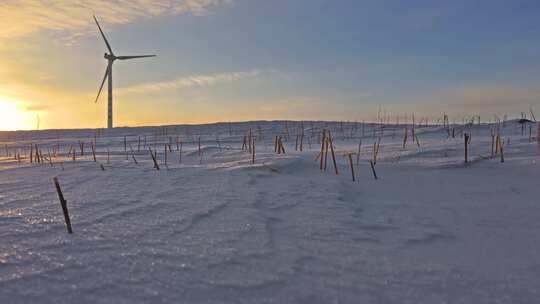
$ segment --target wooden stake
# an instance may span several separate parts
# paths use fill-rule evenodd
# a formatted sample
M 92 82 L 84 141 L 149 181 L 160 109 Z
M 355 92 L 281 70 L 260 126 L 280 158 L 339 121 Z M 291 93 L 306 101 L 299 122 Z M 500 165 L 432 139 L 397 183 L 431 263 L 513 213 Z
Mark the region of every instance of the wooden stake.
M 328 136 L 331 152 L 336 175 L 339 175 L 338 169 L 336 161 L 336 159 L 333 146 L 333 141 L 331 136 L 329 132 Z
M 150 149 L 151 158 L 152 158 L 154 164 L 154 168 L 159 171 L 160 169 L 160 168 L 156 159 L 156 156 L 155 156 L 153 151 Z
M 97 162 L 95 151 L 95 147 L 93 142 L 91 145 L 91 146 L 93 157 L 94 162 Z
M 358 151 L 356 157 L 357 155 L 356 161 L 357 165 L 359 164 L 360 156 L 361 156 L 361 152 L 362 140 L 360 140 L 358 147 Z
M 324 161 L 323 159 L 324 153 L 324 149 L 326 138 L 326 130 L 323 129 L 322 134 L 321 149 L 320 156 L 321 154 L 320 163 L 320 170 L 323 170 L 323 165 Z
M 468 163 L 468 148 L 469 140 L 469 136 L 466 132 L 466 134 L 464 134 L 464 153 L 465 163 Z
M 500 140 L 500 162 L 503 163 L 505 162 L 504 155 L 504 151 L 503 147 L 504 145 L 504 141 L 502 140 Z
M 376 181 L 378 179 L 375 169 L 375 167 L 373 161 L 370 161 L 370 165 L 372 170 L 373 175 Z
M 353 162 L 352 157 L 352 153 L 349 153 L 348 155 L 351 171 L 352 177 L 352 181 L 355 182 L 355 175 Z
M 54 177 L 53 179 L 59 198 L 63 212 L 65 220 L 67 231 L 69 234 L 73 233 L 69 214 L 67 206 L 67 202 L 64 197 L 57 177 Z
M 253 136 L 252 141 L 252 164 L 255 164 L 255 139 Z

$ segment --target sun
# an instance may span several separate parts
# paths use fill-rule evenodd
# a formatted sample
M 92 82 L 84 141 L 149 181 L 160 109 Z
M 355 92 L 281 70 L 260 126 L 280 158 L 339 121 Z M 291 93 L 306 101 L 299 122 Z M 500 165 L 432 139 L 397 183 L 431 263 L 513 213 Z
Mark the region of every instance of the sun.
M 0 131 L 23 130 L 32 129 L 30 117 L 33 115 L 27 111 L 20 109 L 20 105 L 16 102 L 0 97 Z

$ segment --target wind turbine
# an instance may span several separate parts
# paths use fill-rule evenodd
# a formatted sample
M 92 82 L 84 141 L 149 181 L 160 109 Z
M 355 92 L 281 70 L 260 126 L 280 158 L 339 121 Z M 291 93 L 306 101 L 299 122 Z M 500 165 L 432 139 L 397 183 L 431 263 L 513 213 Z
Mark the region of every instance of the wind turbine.
M 127 56 L 116 56 L 113 51 L 101 28 L 97 18 L 93 16 L 97 26 L 103 38 L 109 52 L 104 54 L 104 58 L 108 60 L 108 64 L 106 69 L 105 74 L 96 98 L 95 103 L 97 103 L 105 82 L 108 78 L 108 122 L 107 126 L 109 130 L 113 128 L 113 95 L 112 91 L 113 87 L 112 78 L 112 66 L 115 60 L 126 60 L 140 58 L 152 57 L 156 57 L 156 55 L 149 55 Z

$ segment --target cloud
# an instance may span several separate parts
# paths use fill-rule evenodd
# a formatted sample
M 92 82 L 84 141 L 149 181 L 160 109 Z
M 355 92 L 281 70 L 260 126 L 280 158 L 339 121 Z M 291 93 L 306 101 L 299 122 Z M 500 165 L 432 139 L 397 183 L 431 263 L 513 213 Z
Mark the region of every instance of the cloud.
M 203 75 L 198 75 L 182 77 L 169 81 L 146 83 L 128 87 L 120 88 L 115 91 L 118 94 L 144 93 L 168 90 L 173 90 L 182 88 L 199 87 L 207 87 L 216 85 L 222 83 L 227 83 L 237 81 L 244 79 L 257 77 L 261 73 L 257 70 L 252 70 L 250 71 Z
M 2 16 L 2 25 L 0 29 L 0 38 L 12 38 L 36 32 L 42 30 L 65 31 L 73 37 L 88 34 L 96 31 L 91 15 L 96 14 L 102 23 L 111 25 L 131 23 L 139 19 L 148 18 L 165 15 L 174 15 L 189 14 L 199 16 L 207 15 L 213 12 L 217 7 L 231 5 L 234 0 L 132 0 L 128 1 L 122 0 L 79 0 L 61 1 L 39 0 L 3 0 L 0 4 L 0 16 Z

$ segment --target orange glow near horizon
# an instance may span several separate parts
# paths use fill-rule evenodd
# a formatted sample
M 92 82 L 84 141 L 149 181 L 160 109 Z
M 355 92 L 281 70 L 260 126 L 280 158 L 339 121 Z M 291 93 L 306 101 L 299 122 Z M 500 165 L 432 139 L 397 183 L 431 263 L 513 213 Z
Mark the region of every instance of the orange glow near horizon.
M 21 108 L 20 104 L 14 101 L 9 100 L 5 98 L 0 97 L 0 131 L 27 130 L 32 129 L 36 119 L 32 113 Z

